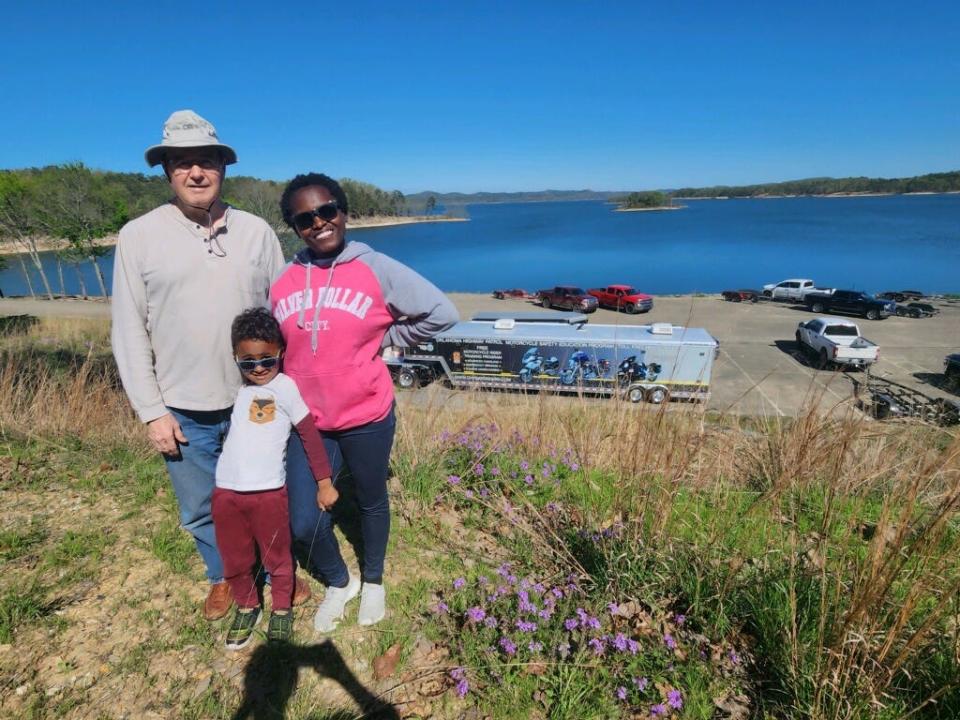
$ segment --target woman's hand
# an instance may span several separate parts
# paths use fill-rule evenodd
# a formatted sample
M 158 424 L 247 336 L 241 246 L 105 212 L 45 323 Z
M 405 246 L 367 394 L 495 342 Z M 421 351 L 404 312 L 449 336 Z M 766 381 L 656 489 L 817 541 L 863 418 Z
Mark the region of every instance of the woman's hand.
M 328 477 L 320 480 L 318 483 L 317 502 L 318 506 L 321 510 L 330 511 L 337 501 L 339 497 L 339 493 L 333 485 L 331 478 Z

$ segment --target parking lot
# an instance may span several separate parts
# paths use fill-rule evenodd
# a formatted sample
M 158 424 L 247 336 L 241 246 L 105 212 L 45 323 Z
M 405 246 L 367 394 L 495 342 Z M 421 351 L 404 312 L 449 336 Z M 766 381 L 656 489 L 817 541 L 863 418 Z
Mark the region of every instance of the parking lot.
M 821 404 L 846 406 L 852 399 L 853 383 L 842 372 L 818 370 L 798 349 L 793 338 L 798 324 L 816 316 L 799 306 L 776 302 L 732 303 L 715 296 L 656 296 L 653 311 L 638 316 L 602 309 L 588 316 L 591 323 L 648 324 L 652 322 L 670 322 L 676 325 L 705 328 L 722 343 L 719 356 L 714 366 L 709 406 L 714 409 L 752 415 L 793 416 L 810 396 L 820 397 Z M 836 315 L 857 322 L 864 336 L 880 345 L 880 359 L 871 372 L 915 388 L 931 396 L 957 397 L 940 387 L 945 355 L 960 351 L 960 301 L 932 301 L 942 312 L 935 317 L 919 319 L 894 317 L 879 321 Z M 513 299 L 498 300 L 480 295 L 451 294 L 464 320 L 481 310 L 530 312 L 539 309 L 530 302 Z

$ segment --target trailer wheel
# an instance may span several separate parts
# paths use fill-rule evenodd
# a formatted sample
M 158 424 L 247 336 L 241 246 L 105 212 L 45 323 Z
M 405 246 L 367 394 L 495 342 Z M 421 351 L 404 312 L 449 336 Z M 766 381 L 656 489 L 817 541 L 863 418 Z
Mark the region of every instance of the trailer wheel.
M 398 371 L 397 378 L 397 383 L 400 388 L 405 389 L 413 389 L 419 386 L 419 377 L 415 372 L 408 368 L 403 368 Z
M 866 314 L 866 318 L 871 321 L 880 319 L 879 312 L 875 309 L 869 309 Z
M 646 392 L 646 401 L 652 404 L 661 404 L 667 401 L 669 395 L 667 390 L 662 387 L 653 387 Z
M 816 313 L 820 313 L 824 312 L 824 306 L 822 302 L 814 302 L 811 307 L 812 312 Z
M 638 386 L 633 386 L 628 389 L 626 396 L 629 401 L 633 403 L 638 403 L 644 400 L 644 391 L 642 387 Z
M 551 303 L 549 298 L 544 296 L 541 300 L 541 304 L 543 308 L 548 309 L 551 307 Z

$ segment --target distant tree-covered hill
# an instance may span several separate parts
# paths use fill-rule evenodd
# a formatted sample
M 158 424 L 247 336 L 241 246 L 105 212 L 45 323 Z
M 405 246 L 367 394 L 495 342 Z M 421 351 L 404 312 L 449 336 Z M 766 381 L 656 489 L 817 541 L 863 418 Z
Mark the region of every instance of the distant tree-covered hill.
M 451 192 L 447 193 L 427 191 L 406 195 L 408 207 L 415 212 L 429 208 L 431 204 L 430 199 L 433 198 L 433 205 L 454 206 L 461 206 L 469 204 L 523 202 L 545 202 L 595 200 L 607 200 L 612 196 L 625 194 L 623 191 L 596 191 L 588 190 L 553 190 L 514 192 L 488 192 L 466 193 Z
M 794 195 L 821 195 L 863 193 L 888 193 L 945 192 L 960 191 L 960 170 L 905 178 L 876 178 L 858 177 L 838 178 L 822 177 L 772 183 L 738 186 L 718 186 L 695 188 L 679 188 L 669 192 L 673 197 L 696 198 L 777 196 Z

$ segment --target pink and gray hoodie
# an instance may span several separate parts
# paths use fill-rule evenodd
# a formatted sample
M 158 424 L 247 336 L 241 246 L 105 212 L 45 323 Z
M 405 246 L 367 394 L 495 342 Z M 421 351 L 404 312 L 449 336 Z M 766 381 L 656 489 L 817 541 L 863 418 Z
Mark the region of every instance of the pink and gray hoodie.
M 454 325 L 459 315 L 451 302 L 439 289 L 411 269 L 359 242 L 348 242 L 335 258 L 319 258 L 308 248 L 300 251 L 270 288 L 271 309 L 287 343 L 283 371 L 295 381 L 320 430 L 333 431 L 355 427 L 385 418 L 393 403 L 393 384 L 388 370 L 379 355 L 386 346 L 413 346 Z

